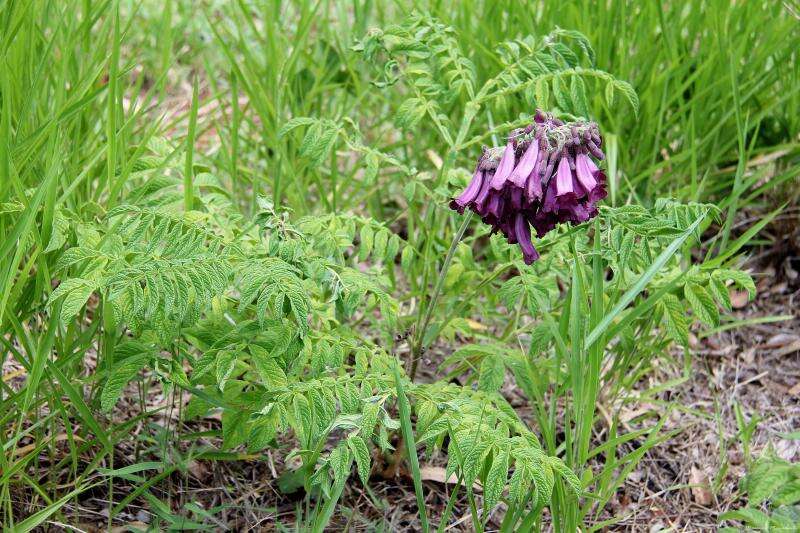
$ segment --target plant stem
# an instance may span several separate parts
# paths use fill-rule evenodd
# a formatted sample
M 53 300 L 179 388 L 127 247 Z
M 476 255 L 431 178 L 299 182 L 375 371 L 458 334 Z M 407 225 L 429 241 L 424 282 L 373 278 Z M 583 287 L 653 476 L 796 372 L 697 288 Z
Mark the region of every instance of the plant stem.
M 193 81 L 193 89 L 192 100 L 190 109 L 189 126 L 186 148 L 184 176 L 184 211 L 192 211 L 194 194 L 193 189 L 193 165 L 194 145 L 196 133 L 196 129 L 198 109 L 198 78 L 195 74 Z
M 432 314 L 442 290 L 443 284 L 451 262 L 458 244 L 461 240 L 468 226 L 472 216 L 472 212 L 468 211 L 464 217 L 462 223 L 453 239 L 441 269 L 430 301 L 426 309 L 424 318 L 416 336 L 416 341 L 411 353 L 411 369 L 409 375 L 410 381 L 414 380 L 425 338 L 425 334 L 431 319 Z

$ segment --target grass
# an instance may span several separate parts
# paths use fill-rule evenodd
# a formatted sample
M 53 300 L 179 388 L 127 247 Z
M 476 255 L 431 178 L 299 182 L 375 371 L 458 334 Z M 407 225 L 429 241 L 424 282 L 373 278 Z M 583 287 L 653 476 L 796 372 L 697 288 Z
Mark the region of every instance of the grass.
M 136 419 L 121 420 L 100 411 L 100 375 L 113 368 L 118 326 L 110 309 L 95 301 L 67 326 L 47 304 L 66 233 L 61 226 L 96 220 L 137 192 L 136 171 L 149 163 L 149 146 L 166 146 L 161 169 L 181 175 L 185 211 L 197 207 L 209 173 L 245 216 L 258 213 L 260 195 L 289 210 L 289 218 L 354 212 L 385 223 L 407 241 L 414 254 L 401 280 L 391 279 L 403 303 L 402 327 L 413 332 L 412 366 L 456 322 L 484 311 L 496 319 L 501 302 L 493 295 L 508 270 L 478 231 L 466 231 L 470 220 L 459 220 L 446 209 L 444 199 L 453 193 L 453 171 L 470 170 L 481 143 L 493 143 L 534 106 L 528 93 L 494 99 L 473 116 L 464 111 L 471 93 L 457 93 L 442 111 L 458 126 L 451 132 L 427 118 L 408 129 L 398 118 L 408 85 L 376 86 L 383 72 L 353 47 L 373 27 L 387 28 L 418 9 L 453 27 L 452 43 L 472 61 L 476 80 L 489 80 L 501 67 L 496 49 L 503 40 L 543 36 L 556 27 L 582 31 L 594 45 L 596 67 L 632 84 L 639 96 L 638 114 L 619 98 L 609 106 L 599 85 L 587 85 L 589 111 L 605 133 L 611 205 L 653 205 L 661 197 L 714 204 L 724 213 L 718 227 L 700 219 L 654 259 L 652 266 L 628 287 L 608 286 L 597 237 L 589 251 L 574 249 L 574 257 L 587 255 L 586 269 L 575 266 L 561 279 L 572 288 L 564 306 L 541 315 L 556 339 L 553 357 L 570 371 L 555 395 L 568 402 L 574 435 L 556 436 L 564 427 L 544 401 L 554 396 L 545 381 L 527 391 L 545 449 L 580 471 L 596 453 L 614 457 L 598 475 L 597 504 L 574 502 L 559 484 L 553 509 L 563 512 L 565 531 L 590 515 L 596 519 L 638 457 L 665 437 L 653 428 L 642 433 L 637 457 L 611 454 L 629 435 L 610 435 L 600 449 L 591 446 L 602 384 L 624 396 L 633 384 L 625 369 L 639 377 L 649 364 L 647 356 L 634 356 L 610 345 L 654 308 L 660 293 L 642 293 L 676 252 L 688 260 L 702 248 L 710 266 L 730 266 L 779 212 L 774 194 L 797 185 L 800 120 L 797 18 L 780 2 L 580 2 L 521 9 L 518 2 L 309 1 L 247 3 L 85 1 L 68 5 L 52 0 L 0 4 L 0 324 L 3 361 L 25 379 L 4 378 L 0 385 L 0 497 L 3 523 L 8 530 L 29 531 L 49 520 L 71 523 L 64 508 L 102 485 L 115 506 L 107 526 L 140 494 L 167 524 L 176 512 L 147 490 L 169 476 L 115 464 L 115 448 L 150 446 L 130 436 L 134 423 L 157 417 L 145 407 Z M 309 157 L 301 129 L 283 134 L 282 129 L 297 116 L 327 119 L 343 128 L 324 158 Z M 397 381 L 402 434 L 410 452 L 416 447 L 401 380 Z M 371 176 L 368 156 L 351 147 L 357 142 L 393 156 Z M 421 522 L 428 526 L 415 452 L 409 453 Z M 537 525 L 542 518 L 520 506 L 504 527 Z M 735 222 L 746 212 L 768 213 L 748 231 L 737 232 Z M 527 310 L 521 302 L 504 341 L 522 333 Z M 631 357 L 629 366 L 602 368 L 611 355 Z M 127 497 L 115 491 L 120 479 L 140 485 Z M 465 285 L 439 275 L 459 268 Z M 182 427 L 162 427 L 165 436 L 181 433 Z M 692 242 L 696 228 L 703 229 L 704 242 Z M 335 510 L 332 504 L 320 520 L 327 524 Z M 169 442 L 160 451 L 166 464 Z

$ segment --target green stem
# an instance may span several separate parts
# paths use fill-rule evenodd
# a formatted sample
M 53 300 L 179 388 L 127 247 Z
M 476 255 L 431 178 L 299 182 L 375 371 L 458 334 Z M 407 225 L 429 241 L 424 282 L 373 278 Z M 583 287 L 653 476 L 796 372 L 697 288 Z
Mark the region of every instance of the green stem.
M 193 206 L 193 160 L 198 110 L 198 80 L 196 74 L 193 81 L 193 92 L 190 112 L 186 151 L 184 175 L 184 210 L 188 212 L 192 210 Z
M 458 244 L 461 240 L 468 226 L 472 216 L 472 212 L 470 210 L 463 219 L 462 223 L 452 241 L 436 283 L 432 297 L 426 309 L 424 318 L 416 336 L 416 340 L 414 348 L 411 353 L 411 369 L 409 377 L 412 382 L 415 376 L 421 351 L 423 347 L 425 339 L 425 334 L 431 319 L 432 314 L 442 290 L 443 284 L 451 262 Z

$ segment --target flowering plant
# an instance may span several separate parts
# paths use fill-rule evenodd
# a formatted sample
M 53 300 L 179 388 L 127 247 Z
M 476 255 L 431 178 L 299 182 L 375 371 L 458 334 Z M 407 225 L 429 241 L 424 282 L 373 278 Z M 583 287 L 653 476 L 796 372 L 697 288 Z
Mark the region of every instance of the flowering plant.
M 502 232 L 510 244 L 519 244 L 527 265 L 540 257 L 531 240 L 530 226 L 534 227 L 538 237 L 542 237 L 559 223 L 567 222 L 575 224 L 585 222 L 597 215 L 597 202 L 606 197 L 605 176 L 593 159 L 603 160 L 602 140 L 596 123 L 584 121 L 564 122 L 547 113 L 537 110 L 533 123 L 526 127 L 512 131 L 505 147 L 485 148 L 478 162 L 472 179 L 466 189 L 450 203 L 451 208 L 461 213 L 468 208 L 478 214 L 485 223 L 492 226 L 494 232 Z

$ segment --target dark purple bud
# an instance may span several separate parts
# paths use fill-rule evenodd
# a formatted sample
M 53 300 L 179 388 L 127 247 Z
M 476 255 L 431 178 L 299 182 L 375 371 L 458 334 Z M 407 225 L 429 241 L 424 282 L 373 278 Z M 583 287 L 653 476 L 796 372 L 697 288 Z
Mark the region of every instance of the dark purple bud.
M 605 156 L 601 150 L 597 146 L 593 141 L 589 140 L 590 141 L 586 141 L 586 146 L 591 154 L 599 160 L 603 160 Z

